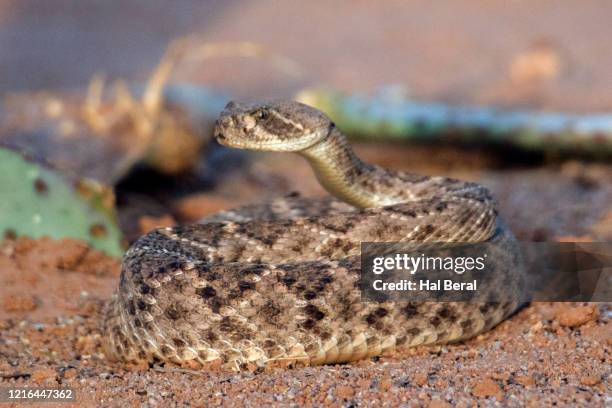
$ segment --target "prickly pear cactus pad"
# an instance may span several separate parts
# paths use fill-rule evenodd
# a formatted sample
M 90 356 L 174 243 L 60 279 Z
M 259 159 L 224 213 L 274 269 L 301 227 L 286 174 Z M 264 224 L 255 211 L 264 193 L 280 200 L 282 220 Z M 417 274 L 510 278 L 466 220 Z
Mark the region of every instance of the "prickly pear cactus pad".
M 25 157 L 20 153 L 0 146 L 0 238 L 23 235 L 34 237 L 48 236 L 54 238 L 72 237 L 86 241 L 96 248 L 115 256 L 121 256 L 123 249 L 121 243 L 121 233 L 117 224 L 114 206 L 114 195 L 109 188 L 90 180 L 69 178 L 47 166 Z

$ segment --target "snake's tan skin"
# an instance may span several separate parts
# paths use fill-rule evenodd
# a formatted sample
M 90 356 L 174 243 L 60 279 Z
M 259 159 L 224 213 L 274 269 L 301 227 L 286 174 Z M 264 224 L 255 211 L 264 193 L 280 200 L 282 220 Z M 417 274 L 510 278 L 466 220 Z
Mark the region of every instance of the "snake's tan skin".
M 484 186 L 442 177 L 425 177 L 392 171 L 363 163 L 354 154 L 344 136 L 324 114 L 298 102 L 282 101 L 250 105 L 229 102 L 218 120 L 215 135 L 220 144 L 239 149 L 297 153 L 309 161 L 319 181 L 335 198 L 312 200 L 292 196 L 219 214 L 197 225 L 159 229 L 140 238 L 125 254 L 119 289 L 109 305 L 105 321 L 108 357 L 129 361 L 167 361 L 205 368 L 211 364 L 220 364 L 237 370 L 261 367 L 274 362 L 295 362 L 309 365 L 344 362 L 375 356 L 393 348 L 458 341 L 488 330 L 515 311 L 519 304 L 511 299 L 495 303 L 468 303 L 362 302 L 358 285 L 360 266 L 360 243 L 365 241 L 440 242 L 479 242 L 499 239 L 514 242 L 511 234 L 499 222 L 495 203 Z

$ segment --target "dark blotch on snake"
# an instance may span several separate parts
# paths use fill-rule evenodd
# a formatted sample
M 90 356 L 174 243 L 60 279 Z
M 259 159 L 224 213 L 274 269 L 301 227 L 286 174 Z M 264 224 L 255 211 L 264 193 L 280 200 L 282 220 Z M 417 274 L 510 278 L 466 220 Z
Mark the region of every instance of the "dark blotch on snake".
M 200 288 L 196 290 L 196 293 L 200 296 L 205 299 L 208 299 L 213 297 L 217 294 L 216 290 L 213 287 L 209 286 L 205 286 L 207 287 Z
M 410 303 L 403 308 L 403 314 L 404 314 L 406 318 L 411 318 L 417 315 L 418 313 L 418 309 L 415 305 Z
M 244 281 L 240 281 L 238 284 L 238 286 L 241 291 L 250 290 L 254 290 L 255 288 L 255 284 L 251 282 Z
M 309 304 L 304 309 L 307 315 L 313 319 L 316 320 L 321 320 L 325 317 L 325 313 L 323 312 L 318 308 L 315 305 Z
M 308 300 L 312 300 L 316 298 L 317 296 L 317 294 L 313 291 L 306 291 L 304 294 L 304 299 Z

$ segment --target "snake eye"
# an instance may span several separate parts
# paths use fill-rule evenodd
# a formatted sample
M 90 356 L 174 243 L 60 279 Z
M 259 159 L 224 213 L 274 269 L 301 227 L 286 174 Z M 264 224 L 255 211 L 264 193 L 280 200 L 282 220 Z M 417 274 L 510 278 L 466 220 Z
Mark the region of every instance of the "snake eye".
M 268 118 L 269 114 L 267 110 L 261 109 L 255 113 L 255 117 L 261 120 L 264 120 Z

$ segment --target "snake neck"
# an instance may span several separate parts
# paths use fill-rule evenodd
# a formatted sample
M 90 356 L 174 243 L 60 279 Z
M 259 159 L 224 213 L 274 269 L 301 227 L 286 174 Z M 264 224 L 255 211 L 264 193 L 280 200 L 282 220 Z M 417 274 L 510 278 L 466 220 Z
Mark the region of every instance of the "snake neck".
M 347 139 L 336 127 L 332 125 L 329 135 L 317 144 L 299 152 L 304 157 L 308 160 L 318 180 L 327 191 L 338 198 L 356 207 L 365 208 L 378 207 L 398 203 L 397 197 L 387 197 L 378 190 L 376 181 L 380 176 L 381 169 L 363 162 L 359 159 L 350 146 Z

